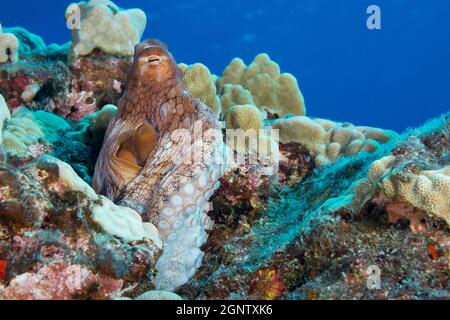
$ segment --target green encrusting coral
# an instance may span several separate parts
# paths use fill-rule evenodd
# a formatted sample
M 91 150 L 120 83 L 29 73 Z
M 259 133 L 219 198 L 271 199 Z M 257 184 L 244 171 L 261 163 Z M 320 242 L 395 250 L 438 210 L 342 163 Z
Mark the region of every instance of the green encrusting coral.
M 105 126 L 109 120 L 108 118 L 102 122 L 98 114 L 103 115 L 108 108 L 88 116 L 80 122 L 73 124 L 66 120 L 54 114 L 40 110 L 36 111 L 31 111 L 25 107 L 19 107 L 13 113 L 11 119 L 7 122 L 5 130 L 3 134 L 4 139 L 3 144 L 6 151 L 9 157 L 22 159 L 35 157 L 45 154 L 50 154 L 63 161 L 69 163 L 85 182 L 91 183 L 95 160 L 102 142 Z

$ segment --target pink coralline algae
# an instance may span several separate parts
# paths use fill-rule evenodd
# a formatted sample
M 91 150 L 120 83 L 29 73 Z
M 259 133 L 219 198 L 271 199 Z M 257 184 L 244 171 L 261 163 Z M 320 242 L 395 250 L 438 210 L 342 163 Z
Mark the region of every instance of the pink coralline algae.
M 154 288 L 147 275 L 153 273 L 159 251 L 147 240 L 126 243 L 105 233 L 92 219 L 92 203 L 82 194 L 69 189 L 61 180 L 57 168 L 51 163 L 40 159 L 24 165 L 20 168 L 0 167 L 0 186 L 1 190 L 0 207 L 0 299 L 114 299 L 117 291 L 123 288 L 135 288 L 128 294 L 136 296 Z
M 6 96 L 8 105 L 13 109 L 19 106 L 22 102 L 21 97 L 27 86 L 31 84 L 35 79 L 33 76 L 24 74 L 23 72 L 19 72 L 14 78 L 10 79 L 8 74 L 8 76 L 4 74 L 2 78 L 0 78 L 0 87 L 2 90 L 2 92 L 8 92 L 10 97 Z
M 278 173 L 279 177 L 279 182 L 283 185 L 292 186 L 298 183 L 311 173 L 315 166 L 314 160 L 312 156 L 307 152 L 305 148 L 297 144 L 280 144 L 280 169 Z
M 89 294 L 90 291 L 95 291 L 95 298 L 100 299 L 106 299 L 114 297 L 114 294 L 119 292 L 123 285 L 123 281 L 110 278 L 105 276 L 97 275 L 79 265 L 68 265 L 62 262 L 60 263 L 53 263 L 43 267 L 34 272 L 30 272 L 22 274 L 13 279 L 10 284 L 4 291 L 0 291 L 0 298 L 27 300 L 71 300 Z
M 418 232 L 423 231 L 426 227 L 424 220 L 427 214 L 421 210 L 401 201 L 391 202 L 386 203 L 381 197 L 377 199 L 374 199 L 373 203 L 375 203 L 383 207 L 384 206 L 388 215 L 388 221 L 393 224 L 398 223 L 403 219 L 409 221 L 409 226 L 410 230 L 414 232 Z
M 33 110 L 43 110 L 51 112 L 57 111 L 64 106 L 66 101 L 70 83 L 70 75 L 68 67 L 63 63 L 59 61 L 49 61 L 44 63 L 29 62 L 8 67 L 0 68 L 0 92 L 4 97 L 10 109 L 14 109 L 21 105 L 24 105 Z
M 97 106 L 96 101 L 91 91 L 89 92 L 83 91 L 81 92 L 74 92 L 70 93 L 69 98 L 67 104 L 70 108 L 67 113 L 62 115 L 63 116 L 71 119 L 77 121 L 81 120 L 85 116 L 94 112 L 97 110 Z

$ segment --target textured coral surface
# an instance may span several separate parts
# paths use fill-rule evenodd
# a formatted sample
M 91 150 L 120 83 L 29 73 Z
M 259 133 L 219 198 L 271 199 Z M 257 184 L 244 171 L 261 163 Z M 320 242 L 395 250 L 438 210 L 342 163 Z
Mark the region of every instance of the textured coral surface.
M 0 173 L 0 261 L 6 261 L 1 281 L 4 286 L 0 286 L 0 298 L 15 299 L 107 299 L 122 295 L 122 290 L 132 287 L 143 292 L 154 287 L 149 281 L 145 282 L 148 274 L 154 272 L 154 267 L 159 251 L 152 243 L 144 240 L 126 243 L 103 232 L 101 227 L 92 219 L 93 204 L 83 192 L 71 190 L 62 180 L 58 168 L 54 163 L 40 160 L 19 168 L 1 166 Z

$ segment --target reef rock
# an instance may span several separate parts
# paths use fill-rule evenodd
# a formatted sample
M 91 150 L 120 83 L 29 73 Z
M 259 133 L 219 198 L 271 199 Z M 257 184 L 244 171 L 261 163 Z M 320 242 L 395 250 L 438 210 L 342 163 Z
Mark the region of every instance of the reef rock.
M 450 254 L 449 246 L 447 169 L 450 162 L 450 115 L 446 114 L 414 130 L 410 130 L 390 141 L 372 153 L 361 153 L 340 160 L 321 169 L 307 168 L 304 161 L 301 166 L 307 172 L 291 184 L 281 178 L 274 183 L 266 179 L 265 186 L 257 185 L 253 192 L 246 193 L 245 189 L 255 181 L 253 171 L 241 171 L 238 179 L 235 171 L 227 172 L 221 181 L 222 185 L 213 199 L 215 210 L 213 214 L 216 225 L 205 248 L 205 261 L 195 278 L 177 292 L 187 298 L 204 299 L 424 299 L 449 298 L 448 281 Z M 279 167 L 282 171 L 288 169 L 287 176 L 293 176 L 293 159 L 302 153 L 297 144 L 281 146 L 282 158 L 292 159 Z M 260 211 L 252 210 L 252 203 L 259 203 Z M 375 280 L 373 270 L 380 270 L 380 278 Z M 280 182 L 284 188 L 273 188 Z M 373 280 L 380 285 L 373 287 Z
M 149 224 L 144 224 L 138 214 L 130 209 L 116 206 L 95 194 L 91 187 L 79 178 L 70 166 L 54 158 L 46 156 L 18 169 L 4 164 L 0 170 L 0 260 L 6 264 L 6 272 L 0 280 L 0 298 L 13 299 L 110 299 L 121 296 L 127 288 L 132 288 L 136 296 L 153 288 L 148 276 L 153 272 L 162 247 L 162 243 L 155 227 Z
M 22 55 L 23 59 L 20 63 L 0 65 L 0 91 L 3 95 L 11 111 L 12 110 L 22 105 L 34 110 L 43 110 L 56 113 L 60 108 L 64 110 L 70 89 L 71 73 L 65 62 L 57 57 L 51 57 L 46 55 L 46 51 L 42 51 L 35 49 L 39 51 L 32 51 Z M 30 34 L 21 28 L 23 34 L 29 35 L 31 41 L 35 41 L 32 34 Z M 30 42 L 29 47 L 33 46 Z M 34 45 L 40 46 L 38 43 Z
M 8 120 L 10 120 L 11 115 L 7 105 L 2 95 L 0 93 L 0 146 L 3 147 L 3 130 Z
M 107 54 L 95 48 L 89 55 L 79 57 L 73 60 L 71 64 L 67 64 L 67 46 L 46 45 L 41 38 L 21 28 L 11 28 L 7 30 L 19 38 L 21 63 L 0 65 L 0 90 L 11 110 L 23 105 L 32 110 L 41 110 L 54 113 L 73 121 L 79 121 L 85 116 L 91 114 L 109 104 L 116 104 L 123 93 L 124 85 L 132 60 L 132 56 L 124 56 Z
M 77 58 L 71 65 L 71 72 L 72 76 L 70 90 L 66 104 L 63 108 L 60 108 L 58 113 L 63 116 L 77 121 L 81 119 L 85 116 L 94 112 L 109 104 L 116 104 L 123 93 L 126 77 L 132 62 L 132 58 L 128 56 L 119 56 L 106 54 L 98 50 L 94 50 L 91 54 Z

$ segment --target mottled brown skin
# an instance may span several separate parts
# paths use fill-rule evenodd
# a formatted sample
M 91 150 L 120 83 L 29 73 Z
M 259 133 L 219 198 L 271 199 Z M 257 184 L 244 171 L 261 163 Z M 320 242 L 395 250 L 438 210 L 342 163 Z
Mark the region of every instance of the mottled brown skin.
M 114 201 L 134 209 L 152 222 L 156 222 L 158 213 L 164 206 L 170 196 L 179 190 L 180 186 L 194 179 L 198 171 L 204 171 L 209 164 L 205 161 L 194 163 L 174 163 L 171 158 L 175 155 L 183 159 L 187 156 L 184 152 L 187 144 L 192 145 L 193 150 L 212 154 L 216 152 L 213 138 L 203 139 L 203 146 L 199 143 L 201 137 L 198 133 L 194 134 L 194 123 L 201 119 L 203 132 L 209 129 L 220 129 L 220 124 L 212 111 L 188 93 L 182 82 L 176 62 L 165 45 L 156 40 L 147 40 L 136 47 L 134 62 L 129 72 L 126 89 L 119 105 L 119 111 L 111 121 L 105 136 L 105 141 L 97 163 L 94 175 L 94 189 Z M 184 135 L 181 140 L 172 141 L 172 132 L 177 129 L 187 129 L 195 139 L 189 142 Z

